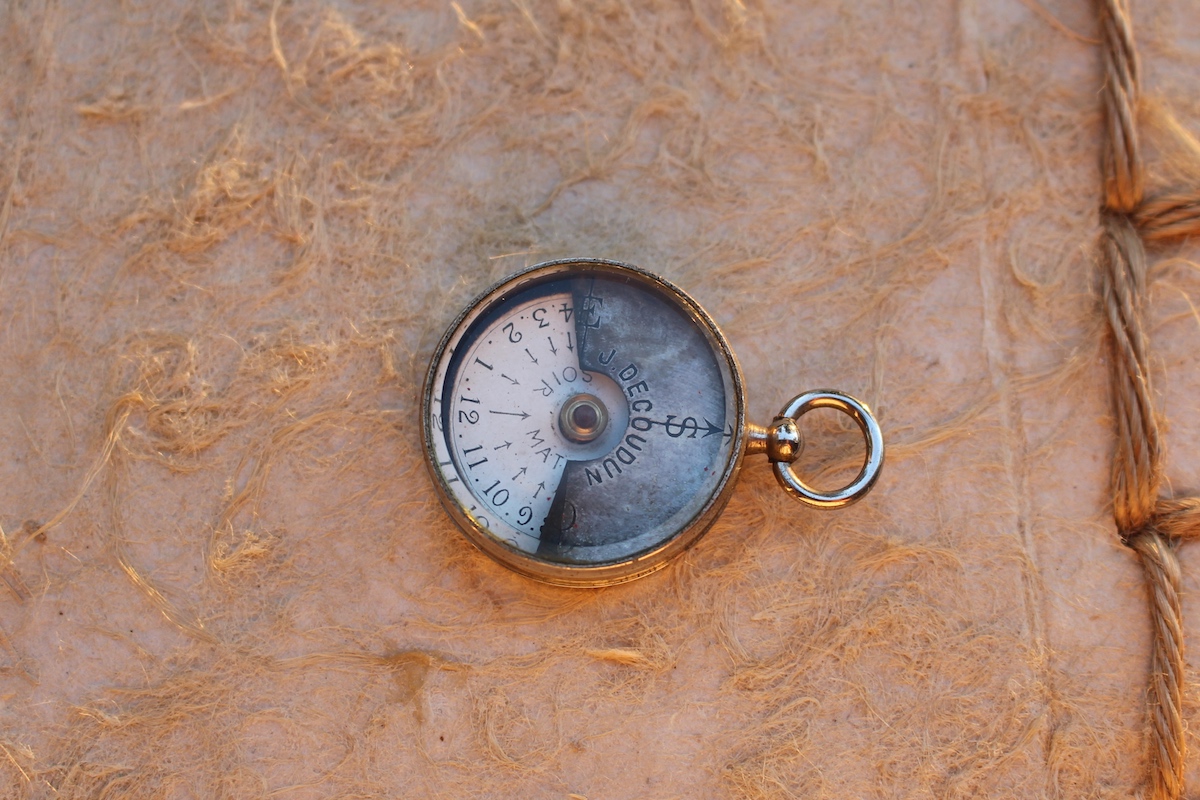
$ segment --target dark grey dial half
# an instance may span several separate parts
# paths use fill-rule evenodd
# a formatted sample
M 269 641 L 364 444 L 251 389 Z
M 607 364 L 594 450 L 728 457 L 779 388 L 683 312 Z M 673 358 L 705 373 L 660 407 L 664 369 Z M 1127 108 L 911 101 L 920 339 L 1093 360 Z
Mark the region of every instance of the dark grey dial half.
M 608 377 L 621 388 L 630 420 L 614 448 L 593 459 L 568 462 L 542 530 L 538 556 L 569 562 L 604 561 L 658 544 L 646 537 L 662 536 L 662 524 L 688 506 L 713 481 L 730 446 L 732 431 L 726 420 L 726 386 L 719 357 L 701 326 L 668 296 L 642 285 L 593 276 L 573 281 L 581 369 Z

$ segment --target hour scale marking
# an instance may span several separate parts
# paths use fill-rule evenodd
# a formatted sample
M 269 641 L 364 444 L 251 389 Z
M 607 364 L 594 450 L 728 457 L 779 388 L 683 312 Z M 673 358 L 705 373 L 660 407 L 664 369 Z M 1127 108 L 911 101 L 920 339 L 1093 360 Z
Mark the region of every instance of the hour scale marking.
M 533 299 L 512 308 L 469 345 L 457 378 L 458 386 L 470 386 L 469 392 L 457 392 L 448 412 L 459 435 L 453 437 L 456 463 L 476 488 L 476 497 L 497 516 L 535 538 L 549 508 L 550 496 L 532 497 L 536 486 L 557 486 L 567 459 L 567 442 L 561 439 L 554 424 L 558 405 L 581 392 L 593 379 L 581 371 L 573 350 L 566 349 L 567 337 L 574 332 L 567 313 L 553 313 L 553 309 L 571 310 L 569 293 Z M 472 449 L 488 450 L 492 455 L 474 460 Z M 487 416 L 470 414 L 478 406 Z M 495 364 L 504 364 L 504 372 L 497 372 Z M 556 338 L 564 344 L 561 348 L 554 344 Z

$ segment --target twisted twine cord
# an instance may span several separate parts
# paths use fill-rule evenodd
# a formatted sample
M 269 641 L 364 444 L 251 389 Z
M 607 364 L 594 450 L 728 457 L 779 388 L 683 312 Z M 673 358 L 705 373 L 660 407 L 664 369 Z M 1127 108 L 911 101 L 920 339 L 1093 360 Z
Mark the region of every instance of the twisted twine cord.
M 1127 215 L 1106 213 L 1102 217 L 1104 229 L 1101 241 L 1103 303 L 1110 332 L 1112 351 L 1110 362 L 1118 442 L 1113 462 L 1112 477 L 1116 523 L 1122 536 L 1140 529 L 1153 517 L 1162 470 L 1162 456 L 1157 417 L 1154 408 L 1148 368 L 1148 344 L 1142 323 L 1146 278 L 1146 259 L 1143 243 Z
M 1126 0 L 1100 0 L 1103 53 L 1106 76 L 1104 99 L 1107 121 L 1108 144 L 1104 156 L 1106 206 L 1112 210 L 1127 213 L 1132 212 L 1142 199 L 1143 176 L 1136 122 L 1139 68 L 1131 21 Z
M 1159 498 L 1163 467 L 1163 455 L 1148 366 L 1148 342 L 1142 322 L 1147 268 L 1144 242 L 1200 234 L 1200 191 L 1166 193 L 1144 200 L 1144 173 L 1137 134 L 1138 64 L 1127 0 L 1098 0 L 1103 37 L 1104 99 L 1107 140 L 1103 157 L 1105 198 L 1101 221 L 1102 300 L 1111 340 L 1110 376 L 1117 433 L 1111 480 L 1115 521 L 1122 540 L 1140 555 L 1149 592 L 1153 637 L 1152 667 L 1147 699 L 1151 726 L 1151 781 L 1154 800 L 1176 800 L 1182 793 L 1186 747 L 1182 712 L 1184 657 L 1179 563 L 1172 542 L 1200 536 L 1200 498 Z

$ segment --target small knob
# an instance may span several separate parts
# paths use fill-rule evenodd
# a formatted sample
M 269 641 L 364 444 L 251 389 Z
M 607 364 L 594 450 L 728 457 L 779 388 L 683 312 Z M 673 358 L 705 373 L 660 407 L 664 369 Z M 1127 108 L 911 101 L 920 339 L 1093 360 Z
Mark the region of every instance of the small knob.
M 798 458 L 803 449 L 803 443 L 795 420 L 785 417 L 776 417 L 768 427 L 749 424 L 747 428 L 748 439 L 747 446 L 747 454 L 765 453 L 771 462 L 779 462 L 792 463 Z

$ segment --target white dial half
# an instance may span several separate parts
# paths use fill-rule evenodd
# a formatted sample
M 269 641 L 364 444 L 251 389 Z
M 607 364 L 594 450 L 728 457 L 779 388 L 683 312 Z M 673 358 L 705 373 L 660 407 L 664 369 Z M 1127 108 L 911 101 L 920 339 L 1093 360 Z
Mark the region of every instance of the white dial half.
M 468 342 L 455 343 L 466 347 L 451 386 L 446 386 L 446 370 L 451 360 L 451 347 L 437 375 L 437 385 L 445 388 L 442 395 L 433 398 L 434 425 L 445 434 L 435 442 L 439 465 L 453 493 L 481 526 L 516 548 L 532 553 L 538 550 L 541 530 L 569 460 L 589 460 L 612 449 L 629 423 L 629 411 L 622 390 L 609 377 L 580 369 L 572 294 L 565 292 L 543 296 L 508 308 Z M 607 425 L 595 440 L 584 443 L 572 441 L 561 433 L 559 415 L 566 403 L 582 395 L 597 399 L 607 412 Z

